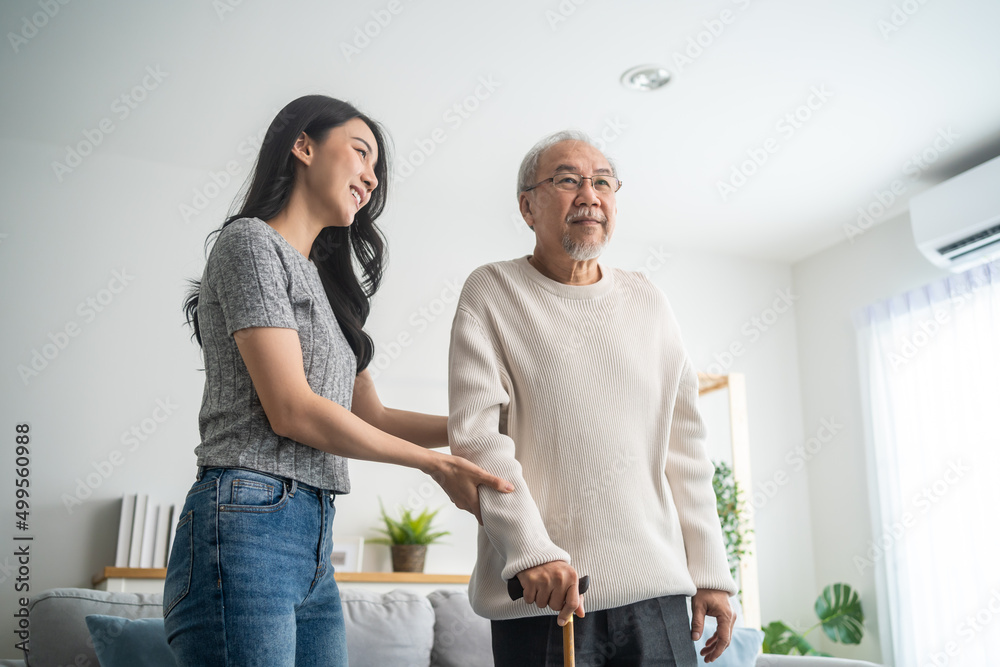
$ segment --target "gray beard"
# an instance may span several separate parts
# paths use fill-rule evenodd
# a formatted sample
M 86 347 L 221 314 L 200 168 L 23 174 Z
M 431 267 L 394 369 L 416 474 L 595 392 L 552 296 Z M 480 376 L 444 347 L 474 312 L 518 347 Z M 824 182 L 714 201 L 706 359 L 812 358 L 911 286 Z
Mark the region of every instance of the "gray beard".
M 610 240 L 605 232 L 604 240 L 600 243 L 578 243 L 573 241 L 572 237 L 568 234 L 564 235 L 562 239 L 562 244 L 564 249 L 571 258 L 577 261 L 585 261 L 595 259 L 600 256 Z

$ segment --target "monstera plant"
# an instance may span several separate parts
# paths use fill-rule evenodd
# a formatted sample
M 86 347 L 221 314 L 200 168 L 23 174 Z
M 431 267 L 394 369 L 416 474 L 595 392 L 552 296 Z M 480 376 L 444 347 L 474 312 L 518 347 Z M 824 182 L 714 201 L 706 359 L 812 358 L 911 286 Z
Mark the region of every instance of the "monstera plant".
M 848 584 L 836 583 L 825 587 L 813 606 L 820 621 L 800 634 L 781 621 L 773 621 L 764 628 L 763 652 L 772 654 L 814 656 L 829 656 L 829 654 L 816 650 L 805 638 L 806 634 L 821 626 L 826 635 L 833 641 L 846 644 L 859 644 L 864 634 L 864 617 L 859 596 Z

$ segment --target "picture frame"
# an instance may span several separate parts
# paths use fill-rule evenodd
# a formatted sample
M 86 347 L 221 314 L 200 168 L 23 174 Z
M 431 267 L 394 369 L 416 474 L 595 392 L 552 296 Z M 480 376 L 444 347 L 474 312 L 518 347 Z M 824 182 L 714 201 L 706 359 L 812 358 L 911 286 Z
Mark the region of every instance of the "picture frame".
M 331 556 L 331 562 L 336 572 L 361 572 L 363 567 L 364 537 L 354 536 L 347 536 L 334 539 Z

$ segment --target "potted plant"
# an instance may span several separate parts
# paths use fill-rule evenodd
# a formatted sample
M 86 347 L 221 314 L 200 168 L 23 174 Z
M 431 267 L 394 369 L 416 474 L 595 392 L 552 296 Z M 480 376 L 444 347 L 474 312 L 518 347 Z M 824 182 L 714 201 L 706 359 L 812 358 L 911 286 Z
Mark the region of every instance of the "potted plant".
M 441 537 L 449 535 L 450 531 L 434 531 L 432 523 L 440 508 L 432 511 L 425 509 L 417 516 L 409 509 L 403 509 L 398 520 L 388 516 L 379 496 L 381 518 L 386 527 L 375 529 L 387 537 L 371 539 L 372 543 L 390 545 L 394 572 L 423 572 L 427 545 L 439 542 Z
M 763 653 L 772 654 L 812 656 L 829 656 L 829 654 L 816 650 L 804 637 L 817 627 L 821 627 L 826 635 L 833 641 L 846 644 L 860 644 L 864 634 L 864 615 L 858 594 L 847 583 L 836 583 L 825 587 L 815 602 L 814 609 L 820 621 L 801 634 L 781 621 L 773 621 L 764 628 L 765 636 L 762 649 Z
M 746 536 L 753 531 L 744 526 L 744 518 L 747 512 L 743 489 L 734 478 L 732 470 L 726 462 L 714 462 L 715 468 L 713 487 L 717 500 L 717 510 L 722 529 L 731 574 L 736 580 L 740 559 L 745 555 L 749 555 Z

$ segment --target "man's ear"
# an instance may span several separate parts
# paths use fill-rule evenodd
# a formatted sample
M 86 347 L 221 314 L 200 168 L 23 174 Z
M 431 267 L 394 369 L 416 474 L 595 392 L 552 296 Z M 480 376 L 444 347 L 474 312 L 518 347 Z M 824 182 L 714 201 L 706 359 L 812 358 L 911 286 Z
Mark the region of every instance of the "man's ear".
M 529 193 L 523 191 L 519 196 L 519 210 L 526 223 L 533 229 L 535 224 L 530 202 Z

